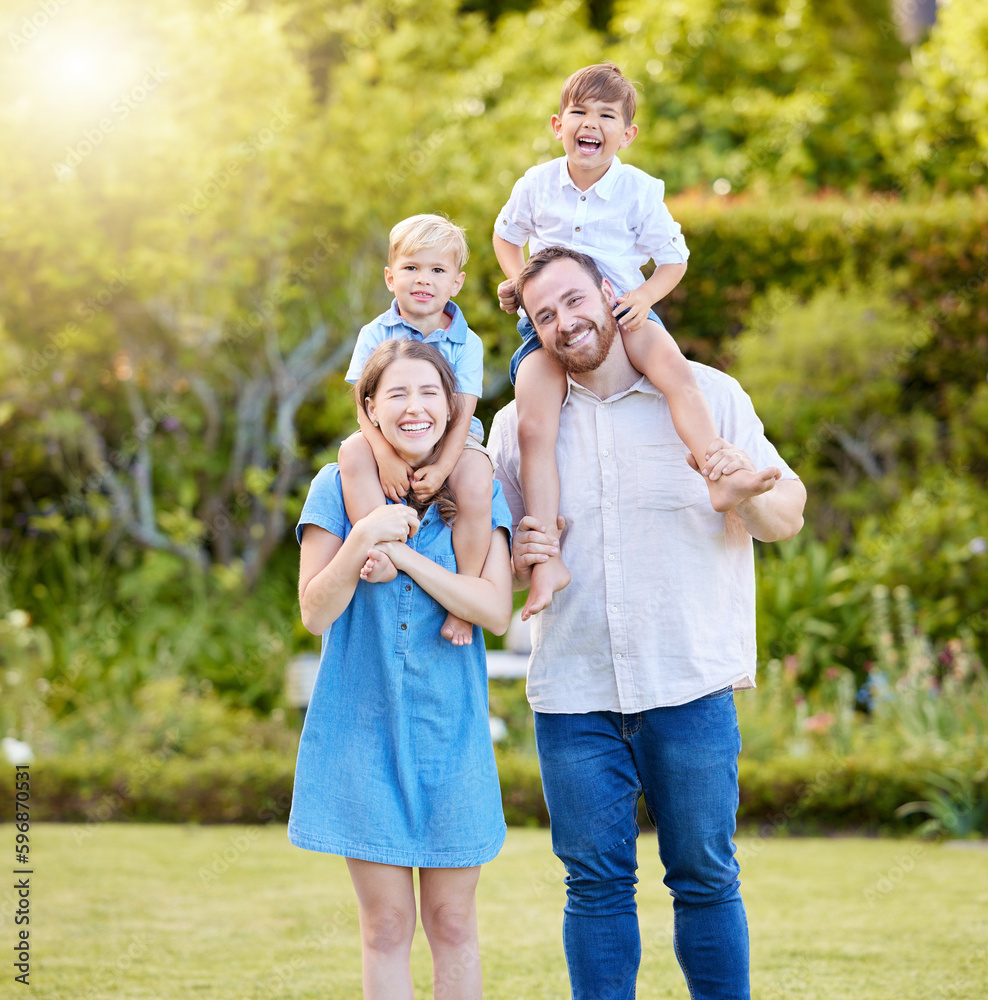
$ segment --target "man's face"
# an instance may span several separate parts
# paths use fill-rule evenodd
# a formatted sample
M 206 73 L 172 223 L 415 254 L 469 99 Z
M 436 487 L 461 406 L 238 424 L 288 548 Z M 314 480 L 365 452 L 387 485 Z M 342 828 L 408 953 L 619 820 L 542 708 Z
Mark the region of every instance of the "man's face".
M 594 370 L 604 361 L 618 332 L 617 324 L 612 315 L 609 299 L 613 299 L 612 289 L 606 279 L 599 288 L 587 273 L 575 260 L 561 259 L 552 262 L 526 283 L 524 290 L 524 305 L 546 351 L 570 374 L 579 374 Z

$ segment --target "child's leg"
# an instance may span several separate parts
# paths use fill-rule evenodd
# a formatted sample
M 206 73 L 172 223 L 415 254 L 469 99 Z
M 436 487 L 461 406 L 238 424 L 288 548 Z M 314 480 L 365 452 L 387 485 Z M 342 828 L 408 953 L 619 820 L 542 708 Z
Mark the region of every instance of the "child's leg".
M 635 333 L 621 332 L 630 361 L 666 396 L 676 431 L 691 453 L 702 471 L 718 437 L 711 413 L 690 366 L 670 334 L 654 321 L 649 320 Z M 742 499 L 751 495 L 757 475 L 742 469 L 728 475 L 705 479 L 713 508 L 721 512 L 731 509 Z
M 479 577 L 482 571 L 489 551 L 491 535 L 491 506 L 493 491 L 493 471 L 490 459 L 482 452 L 465 447 L 448 480 L 456 499 L 456 516 L 452 529 L 452 541 L 458 573 Z M 441 629 L 441 634 L 456 646 L 472 644 L 473 625 L 450 613 Z
M 556 539 L 560 537 L 557 521 L 559 502 L 559 482 L 555 451 L 559 428 L 560 413 L 566 390 L 565 375 L 559 365 L 540 348 L 532 352 L 523 359 L 517 371 L 515 387 L 520 457 L 520 482 L 525 504 L 525 513 L 534 517 L 546 528 L 546 533 Z M 521 616 L 525 620 L 549 606 L 554 593 L 570 584 L 570 574 L 559 555 L 533 566 L 530 591 Z
M 479 880 L 480 866 L 468 868 L 440 868 L 420 869 L 421 914 L 423 927 L 428 938 L 433 958 L 435 1000 L 481 1000 L 482 982 L 476 908 L 476 888 Z
M 351 525 L 355 523 L 376 508 L 386 503 L 386 498 L 381 485 L 377 463 L 372 449 L 359 430 L 340 444 L 338 458 L 345 509 Z M 386 582 L 396 578 L 397 572 L 392 563 L 390 569 L 386 568 L 375 577 L 375 582 Z
M 365 1000 L 413 1000 L 413 987 L 410 966 L 410 953 L 416 918 L 416 909 L 412 869 L 347 858 L 347 865 L 358 899 L 358 911 L 362 950 L 363 988 Z

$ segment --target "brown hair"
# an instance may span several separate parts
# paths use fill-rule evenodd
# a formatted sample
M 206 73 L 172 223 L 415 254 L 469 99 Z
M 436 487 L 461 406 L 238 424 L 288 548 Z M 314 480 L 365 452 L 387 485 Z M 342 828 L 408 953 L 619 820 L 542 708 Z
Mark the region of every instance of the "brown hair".
M 571 259 L 581 266 L 594 282 L 595 287 L 601 288 L 604 278 L 596 262 L 592 257 L 564 246 L 551 246 L 532 254 L 515 280 L 515 292 L 524 307 L 523 293 L 525 285 L 551 263 L 558 260 Z
M 622 109 L 625 127 L 631 125 L 636 110 L 637 94 L 634 84 L 624 76 L 618 66 L 610 61 L 585 67 L 573 73 L 565 82 L 562 89 L 559 114 L 562 115 L 566 107 L 589 100 L 595 100 L 619 103 Z
M 389 339 L 379 345 L 369 357 L 354 387 L 354 394 L 358 407 L 364 408 L 366 399 L 375 397 L 386 369 L 395 361 L 407 358 L 426 361 L 436 367 L 447 403 L 450 423 L 455 422 L 460 412 L 461 402 L 458 393 L 456 375 L 449 361 L 433 346 L 411 339 Z M 447 480 L 432 498 L 426 501 L 419 501 L 410 489 L 406 500 L 409 507 L 421 514 L 433 503 L 437 504 L 440 518 L 448 525 L 452 524 L 456 514 L 455 498 Z

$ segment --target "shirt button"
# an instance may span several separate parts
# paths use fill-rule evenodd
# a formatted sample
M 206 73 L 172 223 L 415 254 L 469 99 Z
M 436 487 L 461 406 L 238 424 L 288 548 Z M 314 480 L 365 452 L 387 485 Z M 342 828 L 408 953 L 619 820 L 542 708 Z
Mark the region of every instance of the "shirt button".
M 406 630 L 407 629 L 407 625 L 406 623 L 402 623 L 400 627 L 402 630 Z
M 616 606 L 612 606 L 612 613 L 618 613 L 618 607 Z
M 612 508 L 612 502 L 608 501 L 605 503 L 605 507 L 608 509 Z
M 575 228 L 575 232 L 580 232 L 581 230 L 582 229 L 578 226 L 576 227 Z
M 622 658 L 622 654 L 618 653 L 615 654 L 615 659 L 618 660 Z
M 602 456 L 607 457 L 609 454 L 608 450 L 603 450 L 602 452 Z
M 672 242 L 677 242 L 678 237 L 673 236 L 675 237 L 672 238 Z
M 586 201 L 586 196 L 582 194 L 580 200 L 582 201 Z
M 411 589 L 412 589 L 410 585 L 405 585 L 405 591 L 411 591 Z
M 612 562 L 615 558 L 614 554 L 609 554 L 608 556 L 608 560 Z

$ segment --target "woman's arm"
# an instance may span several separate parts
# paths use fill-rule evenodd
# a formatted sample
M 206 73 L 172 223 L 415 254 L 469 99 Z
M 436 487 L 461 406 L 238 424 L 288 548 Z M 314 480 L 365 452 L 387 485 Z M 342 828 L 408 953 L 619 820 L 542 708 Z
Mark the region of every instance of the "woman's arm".
M 406 573 L 449 612 L 469 622 L 479 625 L 496 635 L 502 635 L 507 631 L 512 612 L 512 577 L 507 536 L 503 529 L 494 529 L 489 550 L 480 578 L 454 573 L 441 567 L 432 560 L 401 543 L 395 542 L 378 545 L 375 549 L 387 555 L 398 569 Z
M 369 550 L 378 544 L 390 542 L 402 543 L 418 529 L 418 517 L 407 506 L 395 504 L 377 508 L 354 525 L 346 541 L 313 523 L 305 525 L 302 536 L 299 581 L 299 599 L 303 624 L 313 634 L 322 635 L 342 613 L 352 598 Z

